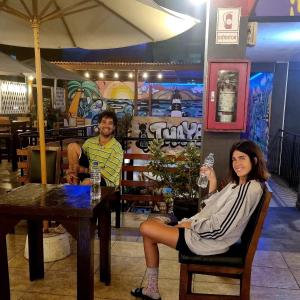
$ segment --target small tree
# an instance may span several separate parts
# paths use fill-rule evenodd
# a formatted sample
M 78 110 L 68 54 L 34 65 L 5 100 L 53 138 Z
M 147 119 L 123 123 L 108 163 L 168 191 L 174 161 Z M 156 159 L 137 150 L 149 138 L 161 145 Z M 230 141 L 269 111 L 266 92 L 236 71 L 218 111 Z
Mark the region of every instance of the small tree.
M 157 179 L 159 188 L 170 188 L 170 193 L 173 199 L 178 198 L 184 199 L 190 201 L 198 199 L 199 195 L 196 180 L 199 175 L 199 170 L 201 157 L 201 153 L 200 149 L 190 142 L 185 148 L 185 149 L 176 155 L 168 155 L 162 148 L 164 141 L 155 139 L 149 144 L 149 148 L 152 158 L 149 164 L 149 169 Z

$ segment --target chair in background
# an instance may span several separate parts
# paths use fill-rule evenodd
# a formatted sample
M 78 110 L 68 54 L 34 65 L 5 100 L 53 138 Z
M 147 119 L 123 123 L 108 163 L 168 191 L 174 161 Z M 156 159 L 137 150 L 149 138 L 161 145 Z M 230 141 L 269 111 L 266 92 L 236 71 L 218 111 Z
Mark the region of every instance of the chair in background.
M 194 255 L 187 255 L 179 254 L 180 270 L 179 300 L 197 300 L 202 299 L 219 300 L 231 300 L 233 299 L 250 300 L 250 285 L 252 264 L 263 225 L 268 209 L 272 194 L 267 188 L 266 188 L 242 235 L 240 242 L 232 246 L 228 252 L 221 254 L 208 256 Z M 193 274 L 201 274 L 225 277 L 240 279 L 240 295 L 223 295 L 192 293 L 192 278 Z
M 151 157 L 149 154 L 140 154 L 124 153 L 124 162 L 129 160 L 133 161 L 133 164 L 129 164 L 123 163 L 122 168 L 122 177 L 120 183 L 120 199 L 122 203 L 125 201 L 128 203 L 134 203 L 138 204 L 140 203 L 153 206 L 152 205 L 159 201 L 163 201 L 163 195 L 156 195 L 155 192 L 156 185 L 157 185 L 155 180 L 147 179 L 144 175 L 149 172 L 148 168 L 148 164 Z M 139 165 L 135 165 L 134 161 L 139 161 L 142 163 Z
M 9 118 L 10 117 L 2 116 L 0 118 L 0 163 L 1 163 L 3 158 L 7 158 L 8 161 L 12 160 L 11 159 L 12 138 L 11 126 L 11 122 Z
M 23 184 L 30 182 L 37 183 L 41 183 L 40 155 L 40 151 L 38 146 L 34 146 L 23 149 L 18 149 L 17 152 L 20 160 L 18 163 L 18 167 L 21 171 L 21 175 L 19 178 L 19 182 Z M 46 146 L 46 155 L 47 177 L 47 183 L 52 184 L 60 182 L 61 168 L 61 152 L 60 147 L 56 147 Z

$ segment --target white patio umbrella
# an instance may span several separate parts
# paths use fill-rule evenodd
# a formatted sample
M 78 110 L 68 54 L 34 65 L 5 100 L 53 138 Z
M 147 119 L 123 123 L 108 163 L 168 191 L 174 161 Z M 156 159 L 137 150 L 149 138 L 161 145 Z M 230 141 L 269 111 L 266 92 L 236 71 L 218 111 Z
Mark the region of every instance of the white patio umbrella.
M 0 75 L 13 76 L 25 76 L 32 75 L 36 72 L 33 72 L 30 68 L 26 66 L 22 63 L 17 60 L 14 59 L 8 55 L 2 52 L 0 52 Z
M 143 43 L 165 40 L 177 35 L 193 27 L 198 21 L 193 18 L 166 9 L 161 7 L 151 0 L 42 0 L 7 0 L 0 2 L 0 43 L 4 44 L 29 47 L 34 45 L 38 102 L 38 119 L 40 139 L 41 159 L 41 173 L 42 183 L 46 184 L 46 166 L 44 124 L 42 93 L 41 74 L 40 47 L 47 48 L 63 48 L 78 47 L 90 49 L 102 49 L 122 47 Z M 30 26 L 33 31 L 33 39 L 32 34 Z
M 80 75 L 75 72 L 67 70 L 48 61 L 42 58 L 41 59 L 41 66 L 42 78 L 58 80 L 58 79 L 67 81 L 70 80 L 84 81 L 87 79 L 86 78 Z M 35 72 L 35 58 L 32 58 L 22 61 L 23 64 L 30 69 Z

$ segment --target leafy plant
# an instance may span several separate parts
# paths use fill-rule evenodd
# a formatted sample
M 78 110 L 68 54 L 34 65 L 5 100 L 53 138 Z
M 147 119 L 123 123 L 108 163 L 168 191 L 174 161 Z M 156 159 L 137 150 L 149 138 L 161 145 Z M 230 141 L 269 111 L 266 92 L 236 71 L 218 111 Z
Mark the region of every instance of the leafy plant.
M 199 171 L 201 155 L 200 149 L 190 142 L 183 151 L 175 155 L 169 155 L 162 148 L 164 141 L 155 139 L 149 144 L 149 148 L 152 158 L 149 164 L 149 169 L 157 179 L 159 188 L 169 188 L 171 196 L 172 194 L 173 199 L 178 198 L 189 200 L 194 200 L 198 198 L 198 187 L 196 183 L 196 180 L 199 175 Z

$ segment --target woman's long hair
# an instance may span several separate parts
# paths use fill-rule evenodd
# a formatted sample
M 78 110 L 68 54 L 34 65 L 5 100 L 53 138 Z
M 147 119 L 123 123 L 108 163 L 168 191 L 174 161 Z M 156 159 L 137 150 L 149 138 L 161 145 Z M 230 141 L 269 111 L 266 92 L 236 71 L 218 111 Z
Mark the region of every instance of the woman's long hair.
M 234 151 L 239 151 L 244 153 L 248 155 L 250 159 L 251 163 L 251 170 L 247 176 L 247 182 L 251 180 L 257 180 L 261 182 L 266 181 L 269 177 L 269 173 L 266 166 L 263 154 L 261 150 L 257 144 L 249 140 L 242 140 L 232 145 L 230 152 L 229 160 L 230 180 L 238 184 L 239 182 L 239 178 L 233 168 L 232 160 L 232 156 Z

